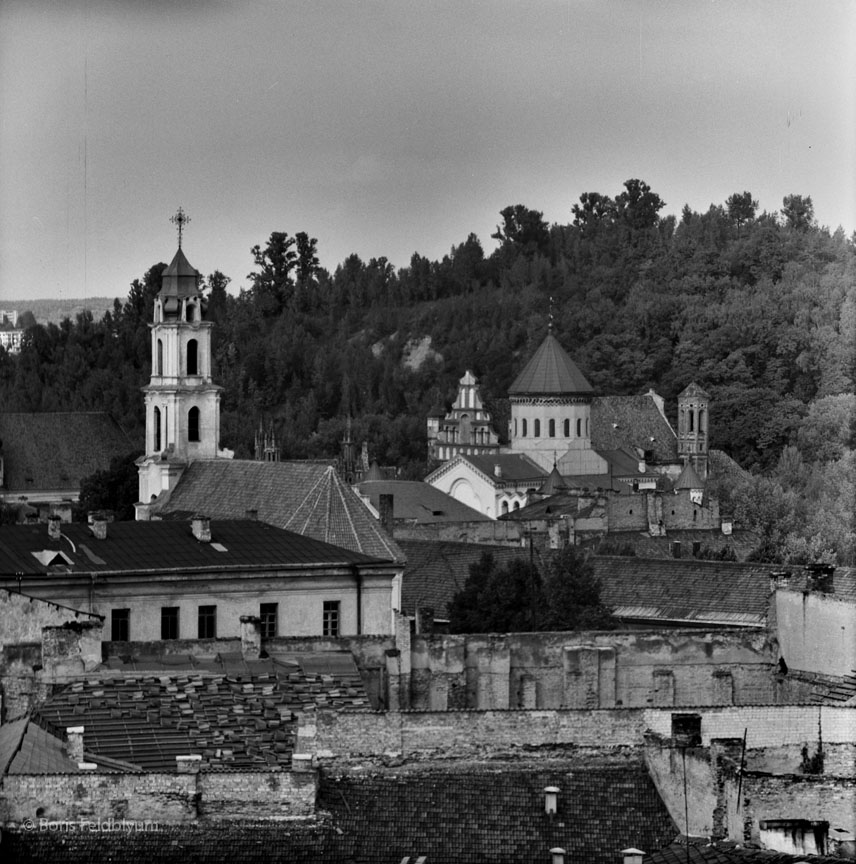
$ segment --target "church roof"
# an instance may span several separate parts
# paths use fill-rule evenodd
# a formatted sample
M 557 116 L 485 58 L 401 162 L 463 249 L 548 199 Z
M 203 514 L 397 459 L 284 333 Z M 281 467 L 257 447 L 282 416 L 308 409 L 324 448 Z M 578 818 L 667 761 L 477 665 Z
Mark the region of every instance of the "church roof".
M 591 435 L 592 445 L 595 449 L 604 451 L 631 450 L 651 451 L 651 462 L 677 462 L 677 440 L 673 429 L 661 412 L 651 394 L 625 396 L 603 396 L 593 398 L 591 408 Z
M 703 489 L 705 485 L 703 481 L 699 478 L 697 473 L 689 461 L 684 467 L 678 479 L 675 484 L 675 489 Z
M 258 520 L 337 546 L 387 561 L 404 561 L 403 553 L 353 491 L 330 466 L 297 462 L 265 462 L 219 459 L 196 461 L 190 464 L 168 497 L 153 508 L 153 512 L 164 517 L 187 516 L 199 512 L 216 519 L 245 518 L 248 511 L 256 511 Z
M 687 397 L 694 397 L 698 398 L 709 399 L 709 394 L 704 391 L 696 382 L 691 382 L 678 396 L 679 399 Z
M 509 395 L 540 394 L 588 394 L 592 392 L 592 388 L 579 369 L 553 334 L 549 333 L 509 389 Z
M 552 470 L 543 485 L 539 489 L 537 493 L 546 496 L 553 495 L 561 491 L 565 491 L 568 487 L 561 474 L 559 473 L 557 465 L 554 463 Z
M 378 510 L 380 495 L 389 494 L 393 496 L 393 515 L 395 519 L 417 524 L 452 522 L 490 521 L 488 517 L 424 481 L 407 481 L 368 477 L 357 486 L 361 494 L 368 497 L 372 505 Z
M 170 265 L 163 271 L 162 280 L 161 294 L 169 296 L 191 296 L 197 294 L 200 274 L 188 261 L 180 247 L 179 247 Z
M 79 492 L 81 480 L 100 470 L 106 470 L 114 457 L 127 455 L 135 449 L 135 444 L 108 414 L 102 412 L 0 413 L 0 454 L 3 458 L 3 492 L 33 496 L 42 491 L 63 492 L 76 496 Z

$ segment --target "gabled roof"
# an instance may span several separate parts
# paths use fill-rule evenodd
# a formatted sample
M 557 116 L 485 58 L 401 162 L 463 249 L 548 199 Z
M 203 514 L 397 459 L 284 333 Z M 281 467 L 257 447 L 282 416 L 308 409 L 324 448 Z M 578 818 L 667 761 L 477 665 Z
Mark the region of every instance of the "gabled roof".
M 507 481 L 516 482 L 531 480 L 538 487 L 547 475 L 545 471 L 527 455 L 519 453 L 497 453 L 495 454 L 474 455 L 462 454 L 460 458 L 469 463 L 479 471 L 499 482 Z M 495 475 L 497 465 L 500 470 L 500 476 Z
M 79 494 L 81 480 L 100 470 L 106 470 L 114 457 L 126 456 L 135 449 L 135 444 L 108 414 L 100 412 L 12 413 L 0 412 L 0 453 L 4 461 L 3 491 L 31 495 L 43 490 L 67 490 L 70 496 Z
M 386 494 L 393 495 L 393 515 L 395 519 L 405 520 L 417 524 L 426 524 L 446 522 L 490 521 L 488 517 L 423 481 L 396 481 L 377 479 L 368 479 L 357 485 L 361 494 L 368 497 L 373 507 L 378 510 L 380 496 Z
M 626 396 L 603 396 L 593 399 L 591 407 L 591 439 L 593 448 L 608 451 L 635 449 L 651 451 L 655 462 L 677 462 L 677 440 L 674 430 L 660 411 L 657 404 L 651 394 Z
M 695 382 L 691 382 L 685 389 L 678 394 L 678 399 L 695 397 L 693 398 L 710 399 L 709 394 Z
M 190 525 L 184 521 L 130 521 L 108 523 L 106 540 L 95 539 L 89 526 L 81 523 L 63 523 L 61 539 L 51 540 L 45 524 L 11 525 L 0 526 L 0 573 L 49 574 L 57 553 L 62 553 L 63 573 L 104 573 L 211 570 L 261 566 L 284 567 L 312 564 L 334 566 L 380 563 L 378 559 L 257 521 L 244 520 L 214 520 L 210 523 L 212 543 L 200 542 L 193 537 Z
M 226 519 L 244 518 L 253 509 L 261 521 L 359 553 L 384 560 L 403 561 L 402 552 L 349 486 L 343 481 L 333 467 L 312 463 L 290 462 L 265 462 L 220 459 L 195 461 L 189 465 L 168 497 L 154 506 L 153 512 L 162 518 L 186 517 L 200 511 L 213 518 Z
M 649 853 L 643 860 L 643 864 L 801 864 L 805 862 L 809 864 L 840 864 L 842 858 L 838 857 L 789 854 L 771 850 L 743 846 L 729 841 L 712 842 L 690 838 L 689 844 L 684 836 L 677 841 L 664 848 Z
M 499 567 L 504 567 L 513 560 L 528 556 L 528 550 L 521 548 L 441 541 L 401 540 L 401 545 L 407 556 L 402 587 L 402 613 L 415 616 L 417 608 L 433 608 L 436 619 L 448 619 L 447 607 L 456 592 L 463 588 L 469 574 L 469 567 L 480 560 L 483 554 L 490 553 Z
M 707 624 L 721 626 L 762 626 L 766 620 L 771 572 L 783 568 L 775 565 L 705 561 L 688 558 L 674 559 L 645 559 L 630 557 L 596 555 L 591 558 L 595 573 L 601 584 L 601 600 L 620 618 L 665 623 Z
M 579 369 L 553 334 L 549 333 L 529 361 L 514 381 L 509 389 L 509 395 L 552 395 L 591 394 L 592 388 Z

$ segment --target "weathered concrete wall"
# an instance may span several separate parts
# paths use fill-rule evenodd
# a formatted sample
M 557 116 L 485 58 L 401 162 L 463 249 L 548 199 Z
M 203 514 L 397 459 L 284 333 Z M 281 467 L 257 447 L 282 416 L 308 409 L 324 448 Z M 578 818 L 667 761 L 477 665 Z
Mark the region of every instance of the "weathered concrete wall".
M 775 650 L 765 630 L 705 631 L 694 630 L 508 634 L 504 635 L 419 635 L 412 642 L 411 706 L 418 709 L 467 708 L 587 708 L 774 703 L 779 699 L 780 686 L 774 673 Z
M 399 520 L 394 523 L 394 536 L 396 540 L 421 540 L 459 542 L 516 547 L 525 546 L 526 538 L 523 523 L 509 520 L 419 524 L 414 524 Z
M 645 748 L 645 761 L 650 775 L 662 799 L 679 829 L 679 833 L 697 836 L 714 836 L 716 832 L 714 817 L 718 801 L 710 748 L 682 748 L 650 746 Z M 689 830 L 687 830 L 687 815 L 689 819 Z
M 260 820 L 313 816 L 317 781 L 315 773 L 297 773 L 269 770 L 187 773 L 97 773 L 38 775 L 7 775 L 0 786 L 0 822 L 31 820 L 38 827 L 40 820 L 65 821 L 115 819 L 143 823 L 185 823 L 203 819 L 237 819 Z
M 682 490 L 677 493 L 641 492 L 633 495 L 609 496 L 607 514 L 609 531 L 629 531 L 636 530 L 647 531 L 652 514 L 656 514 L 658 522 L 661 518 L 665 530 L 720 529 L 720 518 L 718 502 L 709 500 L 702 506 L 691 500 L 689 490 Z
M 777 631 L 781 654 L 790 669 L 835 676 L 856 675 L 856 604 L 838 598 L 833 594 L 778 589 L 775 596 Z

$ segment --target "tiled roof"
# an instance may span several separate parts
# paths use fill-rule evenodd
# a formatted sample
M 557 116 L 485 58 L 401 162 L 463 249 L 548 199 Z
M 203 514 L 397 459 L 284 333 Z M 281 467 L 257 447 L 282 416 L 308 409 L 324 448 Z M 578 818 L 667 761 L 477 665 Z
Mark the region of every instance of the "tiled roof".
M 704 489 L 704 483 L 698 476 L 691 463 L 687 462 L 674 486 L 675 489 Z
M 469 574 L 469 567 L 480 560 L 481 556 L 486 553 L 492 554 L 498 566 L 506 566 L 510 561 L 528 554 L 527 550 L 519 548 L 439 541 L 401 540 L 401 545 L 407 556 L 402 587 L 402 611 L 408 615 L 415 615 L 417 608 L 432 607 L 438 620 L 448 618 L 447 606 L 456 592 L 462 588 Z
M 618 617 L 649 620 L 653 622 L 680 622 L 734 626 L 762 626 L 766 619 L 770 580 L 769 573 L 781 567 L 761 564 L 704 561 L 688 558 L 659 560 L 612 556 L 594 556 L 590 559 L 601 584 L 601 599 Z
M 657 462 L 672 462 L 677 460 L 677 441 L 674 431 L 659 409 L 651 394 L 627 396 L 603 396 L 593 399 L 591 409 L 591 435 L 592 445 L 595 449 L 610 451 L 634 448 L 653 451 L 653 459 Z
M 165 665 L 163 658 L 141 659 L 133 664 L 110 663 L 117 670 L 74 683 L 49 698 L 38 710 L 38 716 L 59 728 L 83 724 L 85 749 L 99 757 L 120 759 L 150 771 L 175 770 L 177 755 L 201 754 L 203 766 L 262 767 L 289 764 L 295 735 L 294 713 L 310 706 L 367 708 L 370 704 L 350 654 L 337 669 L 312 664 L 311 657 L 279 656 L 253 662 L 244 661 L 239 655 L 221 655 L 216 661 L 192 663 L 180 671 Z M 138 670 L 147 666 L 154 667 L 148 674 Z
M 691 397 L 697 397 L 709 399 L 709 395 L 695 382 L 691 382 L 684 390 L 679 393 L 678 398 Z
M 330 466 L 296 462 L 264 462 L 220 459 L 196 461 L 189 465 L 167 499 L 153 510 L 164 519 L 201 512 L 213 518 L 226 519 L 244 518 L 248 511 L 254 510 L 261 521 L 356 552 L 385 560 L 402 561 L 403 556 L 395 541 L 390 538 L 354 492 Z
M 2 844 L 14 861 L 31 862 L 113 861 L 117 864 L 158 861 L 167 864 L 210 861 L 311 864 L 393 864 L 426 855 L 426 864 L 525 864 L 549 860 L 549 850 L 557 845 L 567 850 L 570 860 L 596 864 L 616 864 L 620 850 L 632 845 L 651 849 L 664 846 L 677 831 L 641 764 L 610 766 L 576 763 L 548 767 L 463 765 L 414 771 L 373 771 L 369 774 L 330 776 L 322 773 L 319 801 L 320 820 L 254 824 L 224 822 L 181 826 L 160 825 L 158 832 L 4 832 Z M 559 787 L 557 814 L 544 813 L 544 786 Z
M 0 779 L 5 774 L 14 757 L 18 752 L 29 721 L 29 717 L 23 716 L 0 725 Z
M 548 474 L 525 454 L 515 453 L 498 453 L 487 455 L 461 455 L 461 459 L 467 461 L 480 471 L 500 483 L 506 481 L 517 482 L 531 480 L 537 489 L 541 484 Z M 501 473 L 500 477 L 495 476 L 495 466 L 499 466 Z
M 559 492 L 542 499 L 536 500 L 517 510 L 512 510 L 498 518 L 504 521 L 523 521 L 549 519 L 557 519 L 562 516 L 583 517 L 590 517 L 595 511 L 598 505 L 587 505 L 580 509 L 580 495 L 568 492 Z M 591 500 L 584 496 L 582 500 Z M 604 512 L 602 505 L 599 512 Z
M 183 297 L 195 295 L 198 291 L 198 285 L 201 275 L 189 262 L 180 247 L 179 247 L 168 267 L 163 271 L 161 279 L 162 285 L 160 293 L 165 296 L 179 296 Z
M 530 862 L 547 860 L 551 847 L 565 848 L 568 860 L 599 864 L 615 864 L 619 851 L 631 843 L 656 848 L 675 836 L 675 826 L 642 764 L 599 765 L 591 763 L 548 767 L 461 765 L 454 768 L 390 772 L 381 775 L 325 777 L 320 788 L 319 806 L 332 812 L 334 824 L 343 832 L 340 852 L 359 862 L 399 862 L 406 856 L 425 856 L 430 864 L 449 862 Z M 556 815 L 545 813 L 543 789 L 552 785 L 559 789 Z
M 429 484 L 422 481 L 367 480 L 358 485 L 359 492 L 368 497 L 372 505 L 378 509 L 380 495 L 389 494 L 393 496 L 393 514 L 395 519 L 400 519 L 419 524 L 445 522 L 476 521 L 489 521 L 488 517 Z
M 592 388 L 579 369 L 553 334 L 550 332 L 509 388 L 509 395 L 552 395 L 591 394 Z
M 8 770 L 8 774 L 38 774 L 79 773 L 80 769 L 69 757 L 62 740 L 37 723 L 29 722 L 22 740 L 20 749 L 13 759 Z
M 0 453 L 4 460 L 4 491 L 32 495 L 41 490 L 62 490 L 75 495 L 79 493 L 80 481 L 99 470 L 107 469 L 113 457 L 129 455 L 137 446 L 108 414 L 99 412 L 33 413 L 0 413 Z
M 287 567 L 311 564 L 325 564 L 330 566 L 377 562 L 374 558 L 253 520 L 242 519 L 211 521 L 212 543 L 199 542 L 192 536 L 190 524 L 184 521 L 114 522 L 108 524 L 106 540 L 96 540 L 87 524 L 63 523 L 61 540 L 50 540 L 45 524 L 0 526 L 0 572 L 49 573 L 52 559 L 68 565 L 71 573 L 127 572 L 206 569 L 263 565 Z M 32 553 L 49 552 L 41 560 Z M 52 557 L 61 553 L 62 559 Z

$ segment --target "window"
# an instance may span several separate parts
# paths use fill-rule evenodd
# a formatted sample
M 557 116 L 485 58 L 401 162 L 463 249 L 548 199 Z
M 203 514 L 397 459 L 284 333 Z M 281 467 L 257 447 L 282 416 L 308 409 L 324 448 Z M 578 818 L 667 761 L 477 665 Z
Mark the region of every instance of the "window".
M 197 341 L 194 338 L 187 343 L 187 375 L 198 375 L 197 345 Z
M 688 413 L 688 426 L 689 432 L 694 432 L 694 411 L 690 410 Z
M 672 738 L 676 746 L 696 746 L 700 745 L 702 740 L 701 733 L 701 716 L 697 714 L 681 714 L 675 713 L 671 715 Z
M 576 428 L 576 434 L 577 438 L 582 437 L 582 423 L 581 419 L 577 419 Z
M 157 353 L 155 375 L 163 375 L 163 344 L 162 340 L 158 339 L 157 342 Z
M 340 601 L 323 601 L 323 628 L 322 632 L 324 636 L 337 637 L 340 635 Z
M 514 437 L 516 438 L 518 435 L 518 422 L 517 418 L 514 418 Z
M 555 437 L 555 420 L 551 418 L 548 423 L 548 436 L 552 438 Z
M 113 609 L 111 612 L 111 637 L 112 641 L 121 641 L 125 642 L 130 641 L 130 609 L 125 608 L 123 609 Z
M 162 440 L 161 431 L 161 412 L 159 408 L 155 407 L 154 410 L 153 424 L 154 430 L 154 450 L 159 452 L 162 448 L 161 444 Z
M 260 622 L 261 638 L 266 639 L 272 638 L 277 636 L 278 622 L 278 603 L 262 603 L 260 606 Z
M 216 605 L 206 605 L 204 606 L 199 606 L 198 613 L 198 638 L 216 638 Z
M 179 607 L 161 607 L 161 639 L 166 640 L 179 638 Z
M 196 442 L 200 441 L 199 424 L 200 411 L 196 406 L 190 409 L 188 416 L 188 440 L 192 442 Z
M 540 420 L 535 418 L 534 425 L 534 437 L 540 437 L 541 432 L 540 431 Z
M 524 417 L 524 419 L 522 419 L 522 437 L 527 437 L 527 421 Z

